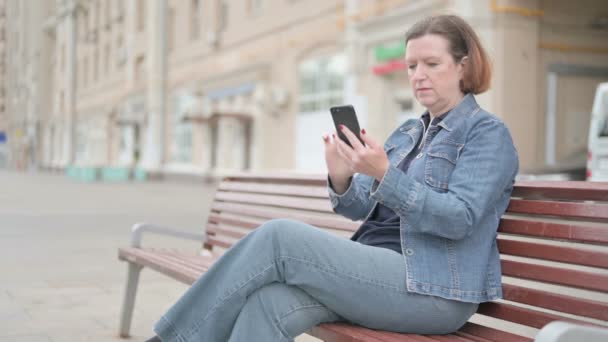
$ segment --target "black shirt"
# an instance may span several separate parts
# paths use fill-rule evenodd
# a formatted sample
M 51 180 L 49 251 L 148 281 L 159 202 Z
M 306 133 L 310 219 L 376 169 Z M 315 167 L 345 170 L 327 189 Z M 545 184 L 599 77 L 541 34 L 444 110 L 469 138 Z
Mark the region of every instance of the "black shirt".
M 373 212 L 350 239 L 367 245 L 391 249 L 402 254 L 400 238 L 400 218 L 393 210 L 380 203 L 378 203 Z M 410 164 L 419 152 L 421 141 L 425 134 L 421 134 L 416 146 L 400 163 L 397 167 L 405 173 L 407 173 Z M 431 126 L 437 126 L 449 113 L 449 111 L 433 119 Z M 430 119 L 430 115 L 427 111 L 421 118 L 424 123 L 424 127 L 428 130 Z M 427 138 L 426 144 L 430 144 L 434 135 Z

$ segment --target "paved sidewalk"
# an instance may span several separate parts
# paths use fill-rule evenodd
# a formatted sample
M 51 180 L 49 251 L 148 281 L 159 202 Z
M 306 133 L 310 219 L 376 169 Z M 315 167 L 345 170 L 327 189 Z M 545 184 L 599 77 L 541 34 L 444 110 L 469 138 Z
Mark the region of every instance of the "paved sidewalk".
M 116 337 L 127 265 L 117 260 L 117 248 L 128 243 L 130 227 L 133 223 L 145 221 L 174 226 L 193 232 L 201 230 L 214 189 L 203 184 L 187 183 L 114 183 L 78 183 L 59 175 L 31 173 L 14 173 L 0 170 L 0 342 L 27 342 L 122 341 Z M 143 341 L 152 334 L 152 326 L 158 317 L 185 291 L 186 287 L 155 272 L 147 270 L 142 273 L 132 330 L 132 341 Z M 154 237 L 143 242 L 149 246 L 159 245 L 195 250 L 200 247 L 197 243 Z M 316 340 L 309 337 L 300 337 L 299 342 Z

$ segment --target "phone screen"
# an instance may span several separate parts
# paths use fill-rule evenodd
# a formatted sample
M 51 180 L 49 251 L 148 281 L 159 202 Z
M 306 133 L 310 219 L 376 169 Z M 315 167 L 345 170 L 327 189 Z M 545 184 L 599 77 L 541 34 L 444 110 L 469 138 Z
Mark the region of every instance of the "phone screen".
M 346 136 L 345 136 L 339 128 L 340 125 L 344 125 L 352 132 L 356 135 L 360 142 L 364 145 L 364 143 L 360 136 L 360 128 L 356 114 L 353 105 L 346 105 L 342 106 L 331 107 L 330 110 L 334 123 L 337 132 L 340 139 L 352 147 Z

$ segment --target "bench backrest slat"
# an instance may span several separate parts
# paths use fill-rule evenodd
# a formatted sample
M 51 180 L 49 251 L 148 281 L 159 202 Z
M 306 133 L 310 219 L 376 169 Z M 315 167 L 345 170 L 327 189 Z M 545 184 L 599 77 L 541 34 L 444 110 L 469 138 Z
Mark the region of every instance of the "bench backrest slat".
M 568 218 L 599 219 L 608 219 L 608 204 L 576 203 L 572 203 L 552 201 L 524 200 L 515 199 L 511 200 L 508 208 L 508 212 L 522 214 L 531 214 L 563 217 Z
M 244 203 L 249 203 L 261 205 L 268 205 L 277 207 L 310 210 L 328 213 L 332 211 L 331 206 L 327 199 L 296 198 L 294 197 L 259 194 L 239 193 L 219 191 L 216 195 L 216 200 L 227 202 Z
M 510 240 L 498 237 L 498 245 L 499 249 L 502 254 L 519 256 L 574 264 L 593 267 L 608 268 L 608 251 L 590 250 L 578 247 L 551 245 L 533 242 Z
M 608 201 L 608 183 L 602 183 L 596 182 L 592 183 L 576 181 L 518 181 L 511 197 L 519 197 L 531 199 L 544 199 L 549 198 L 558 200 L 563 199 L 570 201 Z
M 502 259 L 501 263 L 503 275 L 519 278 L 561 285 L 569 286 L 577 288 L 604 292 L 608 292 L 608 273 L 594 273 L 590 271 L 586 271 L 563 268 L 555 266 L 550 266 L 534 264 L 524 262 Z
M 245 182 L 234 181 L 232 182 L 224 182 L 219 185 L 218 190 L 223 191 L 234 191 L 250 193 L 277 195 L 287 195 L 307 197 L 318 198 L 324 199 L 328 197 L 327 187 L 323 186 L 297 185 L 280 185 L 268 183 L 257 184 Z
M 555 319 L 578 321 L 588 324 L 600 322 L 608 323 L 608 183 L 594 184 L 582 182 L 533 182 L 516 182 L 511 202 L 499 225 L 498 247 L 500 251 L 503 276 L 504 301 L 481 304 L 478 313 L 533 327 L 540 327 Z M 212 205 L 207 226 L 208 237 L 205 246 L 224 250 L 267 220 L 281 218 L 298 220 L 341 235 L 351 235 L 360 224 L 334 214 L 328 199 L 325 175 L 240 174 L 228 177 L 220 184 Z M 458 333 L 496 338 L 495 331 L 469 323 Z M 516 335 L 500 336 L 511 339 Z
M 559 223 L 542 221 L 535 221 L 523 219 L 509 218 L 502 217 L 498 231 L 503 233 L 533 237 L 566 240 L 573 242 L 582 242 L 604 244 L 608 244 L 608 230 L 605 226 L 597 225 L 593 226 L 581 224 L 576 222 Z
M 261 208 L 239 203 L 231 203 L 217 202 L 212 205 L 212 209 L 214 212 L 218 212 L 234 214 L 238 214 L 261 218 L 267 220 L 280 217 L 302 221 L 306 223 L 320 227 L 324 227 L 348 231 L 355 231 L 359 224 L 338 216 L 337 215 L 322 217 L 315 213 L 311 214 L 305 213 L 296 213 L 273 208 Z

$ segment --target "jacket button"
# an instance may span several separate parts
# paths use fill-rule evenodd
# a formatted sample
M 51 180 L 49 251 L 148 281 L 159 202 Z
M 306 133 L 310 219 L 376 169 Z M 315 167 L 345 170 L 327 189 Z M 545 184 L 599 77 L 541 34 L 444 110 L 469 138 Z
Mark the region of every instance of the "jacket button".
M 413 250 L 408 248 L 405 252 L 406 252 L 406 255 L 410 256 L 414 254 L 414 251 Z
M 422 157 L 423 155 L 423 153 L 419 153 L 416 157 L 416 159 L 418 159 Z

